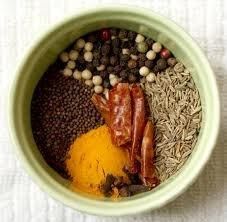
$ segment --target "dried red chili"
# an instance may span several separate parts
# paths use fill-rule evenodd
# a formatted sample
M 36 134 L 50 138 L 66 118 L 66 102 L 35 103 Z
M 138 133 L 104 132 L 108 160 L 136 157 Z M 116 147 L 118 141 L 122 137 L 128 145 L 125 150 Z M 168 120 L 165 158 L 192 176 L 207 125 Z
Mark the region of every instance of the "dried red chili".
M 139 85 L 134 84 L 131 89 L 132 106 L 133 110 L 132 119 L 132 145 L 130 153 L 131 165 L 131 171 L 136 174 L 139 170 L 139 164 L 136 156 L 140 156 L 140 147 L 143 135 L 143 133 L 145 125 L 145 118 L 146 120 L 145 113 L 145 100 L 143 92 Z
M 97 94 L 94 94 L 91 99 L 96 108 L 100 113 L 101 115 L 104 119 L 107 125 L 109 126 L 110 122 L 110 110 L 109 106 L 108 101 L 101 96 Z
M 110 127 L 112 139 L 113 143 L 119 146 L 125 145 L 127 143 L 131 141 L 131 133 L 132 129 L 131 118 L 131 99 L 129 85 L 128 83 L 119 83 L 109 92 L 109 96 L 110 114 L 111 112 L 110 119 Z
M 155 174 L 154 157 L 154 127 L 152 122 L 151 121 L 147 121 L 144 131 L 143 136 L 141 148 L 141 174 L 143 181 L 144 184 L 148 186 L 153 187 L 157 185 L 158 184 L 158 180 Z

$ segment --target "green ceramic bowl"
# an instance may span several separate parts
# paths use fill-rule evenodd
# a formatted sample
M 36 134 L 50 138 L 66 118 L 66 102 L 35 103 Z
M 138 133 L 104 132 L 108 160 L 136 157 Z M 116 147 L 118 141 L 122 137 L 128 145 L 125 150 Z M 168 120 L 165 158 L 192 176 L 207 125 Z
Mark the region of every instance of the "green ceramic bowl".
M 129 215 L 159 208 L 174 199 L 189 187 L 195 180 L 208 160 L 215 145 L 219 129 L 220 117 L 220 108 L 218 91 L 215 77 L 207 60 L 203 53 L 192 38 L 179 27 L 168 19 L 152 12 L 141 8 L 116 6 L 110 7 L 110 6 L 80 13 L 65 20 L 50 29 L 46 34 L 36 41 L 33 47 L 31 47 L 20 65 L 13 83 L 9 100 L 10 104 L 9 113 L 10 128 L 12 139 L 15 144 L 15 150 L 26 170 L 35 182 L 46 192 L 59 201 L 77 210 L 92 214 L 117 216 L 118 215 Z M 63 179 L 47 166 L 37 148 L 32 135 L 30 120 L 30 105 L 33 92 L 37 83 L 46 69 L 56 58 L 60 52 L 77 38 L 91 31 L 99 29 L 105 27 L 116 27 L 130 29 L 143 34 L 157 40 L 172 51 L 174 55 L 182 61 L 192 73 L 195 82 L 199 90 L 201 97 L 203 109 L 203 120 L 201 132 L 197 143 L 192 154 L 186 163 L 180 171 L 158 187 L 149 192 L 127 198 L 117 201 L 113 201 L 106 199 L 101 200 L 73 192 L 68 187 L 68 182 Z

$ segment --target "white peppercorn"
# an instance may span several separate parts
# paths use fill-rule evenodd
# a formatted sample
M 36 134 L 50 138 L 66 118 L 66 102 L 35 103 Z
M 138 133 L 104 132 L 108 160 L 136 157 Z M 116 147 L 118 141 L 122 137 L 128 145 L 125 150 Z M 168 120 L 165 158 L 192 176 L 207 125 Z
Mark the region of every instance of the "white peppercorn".
M 123 48 L 122 50 L 122 54 L 126 54 L 129 55 L 130 54 L 130 50 L 126 48 Z
M 71 76 L 73 72 L 72 71 L 71 69 L 67 68 L 66 67 L 63 71 L 63 75 L 69 77 L 67 76 Z
M 130 56 L 133 60 L 137 60 L 138 58 L 138 56 L 137 55 L 131 54 Z
M 81 72 L 77 70 L 76 69 L 73 73 L 73 77 L 78 80 L 81 80 L 82 76 Z
M 101 85 L 102 83 L 102 77 L 98 75 L 94 75 L 96 76 L 93 76 L 92 81 L 94 85 Z
M 85 80 L 85 85 L 92 87 L 93 85 L 93 84 L 92 80 Z
M 162 46 L 159 42 L 155 42 L 152 46 L 153 51 L 157 53 L 159 53 L 161 51 L 162 47 Z
M 75 61 L 69 60 L 67 64 L 67 66 L 69 69 L 73 69 L 77 66 L 76 65 Z
M 60 60 L 65 63 L 66 62 L 69 60 L 69 56 L 67 52 L 62 52 L 59 57 L 60 57 Z
M 152 72 L 150 73 L 146 76 L 146 80 L 149 82 L 154 82 L 155 80 L 155 74 Z
M 95 68 L 99 71 L 103 71 L 105 69 L 105 65 L 101 64 L 101 65 Z
M 135 42 L 138 43 L 142 42 L 146 39 L 145 38 L 143 35 L 139 34 L 138 33 L 135 39 Z
M 71 50 L 69 54 L 69 58 L 74 61 L 77 60 L 77 59 L 79 55 L 78 51 L 74 50 Z
M 92 73 L 87 69 L 86 69 L 82 71 L 82 78 L 86 80 L 87 80 L 91 79 L 92 75 Z
M 118 78 L 114 77 L 116 78 L 111 78 L 110 80 L 110 84 L 111 86 L 115 86 L 119 81 Z
M 150 70 L 148 70 L 150 69 L 145 66 L 142 66 L 139 70 L 140 75 L 143 76 L 147 76 L 148 75 Z
M 146 54 L 147 59 L 152 60 L 154 60 L 156 56 L 156 54 L 153 50 L 149 50 Z
M 75 49 L 80 49 L 84 48 L 85 44 L 85 40 L 81 38 L 77 40 L 75 45 Z
M 147 46 L 146 42 L 143 41 L 143 42 L 138 43 L 137 46 L 137 50 L 142 53 L 146 53 L 148 49 L 148 44 Z
M 96 85 L 94 88 L 94 92 L 98 94 L 102 93 L 103 91 L 103 87 L 100 85 Z
M 88 62 L 91 62 L 93 60 L 93 56 L 92 52 L 88 51 L 84 53 L 84 60 Z
M 115 75 L 111 73 L 110 75 L 109 73 L 109 79 L 111 80 L 113 78 L 117 78 L 116 75 Z
M 85 51 L 92 51 L 93 47 L 93 43 L 90 42 L 86 42 L 84 47 Z

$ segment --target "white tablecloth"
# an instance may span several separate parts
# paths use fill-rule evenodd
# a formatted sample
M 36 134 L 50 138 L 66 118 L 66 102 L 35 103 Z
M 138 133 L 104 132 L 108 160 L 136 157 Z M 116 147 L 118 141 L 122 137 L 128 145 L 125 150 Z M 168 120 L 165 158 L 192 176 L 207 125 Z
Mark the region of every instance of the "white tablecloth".
M 223 192 L 227 190 L 224 183 L 224 172 L 226 173 L 226 165 L 224 165 L 224 155 L 226 155 L 227 135 L 227 15 L 227 0 L 221 0 L 104 0 L 70 0 L 66 1 L 60 0 L 0 0 L 0 222 L 17 221 L 25 222 L 42 221 L 65 222 L 75 221 L 80 222 L 109 221 L 142 221 L 146 222 L 159 221 L 169 221 L 180 222 L 184 221 L 197 222 L 207 221 L 217 222 L 224 221 L 227 202 Z M 10 82 L 14 76 L 15 66 L 29 44 L 50 26 L 67 15 L 84 8 L 107 3 L 117 3 L 128 4 L 146 7 L 170 18 L 187 30 L 197 41 L 203 49 L 209 58 L 214 70 L 219 84 L 222 103 L 222 124 L 221 133 L 215 150 L 206 168 L 195 184 L 190 187 L 187 191 L 176 200 L 165 207 L 145 215 L 133 217 L 107 218 L 92 216 L 80 213 L 66 207 L 54 200 L 44 193 L 34 184 L 21 167 L 13 152 L 8 133 L 6 117 L 7 97 Z

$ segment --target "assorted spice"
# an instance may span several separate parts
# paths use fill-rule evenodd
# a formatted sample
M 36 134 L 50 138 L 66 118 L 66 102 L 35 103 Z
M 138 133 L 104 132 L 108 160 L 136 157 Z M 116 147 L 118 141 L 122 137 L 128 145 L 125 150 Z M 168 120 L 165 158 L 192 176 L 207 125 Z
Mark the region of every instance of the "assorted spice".
M 151 190 L 179 170 L 187 159 L 195 146 L 199 132 L 202 118 L 199 93 L 188 70 L 174 57 L 170 51 L 158 42 L 132 31 L 114 28 L 106 28 L 88 34 L 78 39 L 74 43 L 61 53 L 55 63 L 50 66 L 39 82 L 34 93 L 31 106 L 31 121 L 34 139 L 40 151 L 47 163 L 61 175 L 70 180 L 73 189 L 98 196 L 116 197 L 126 197 Z

